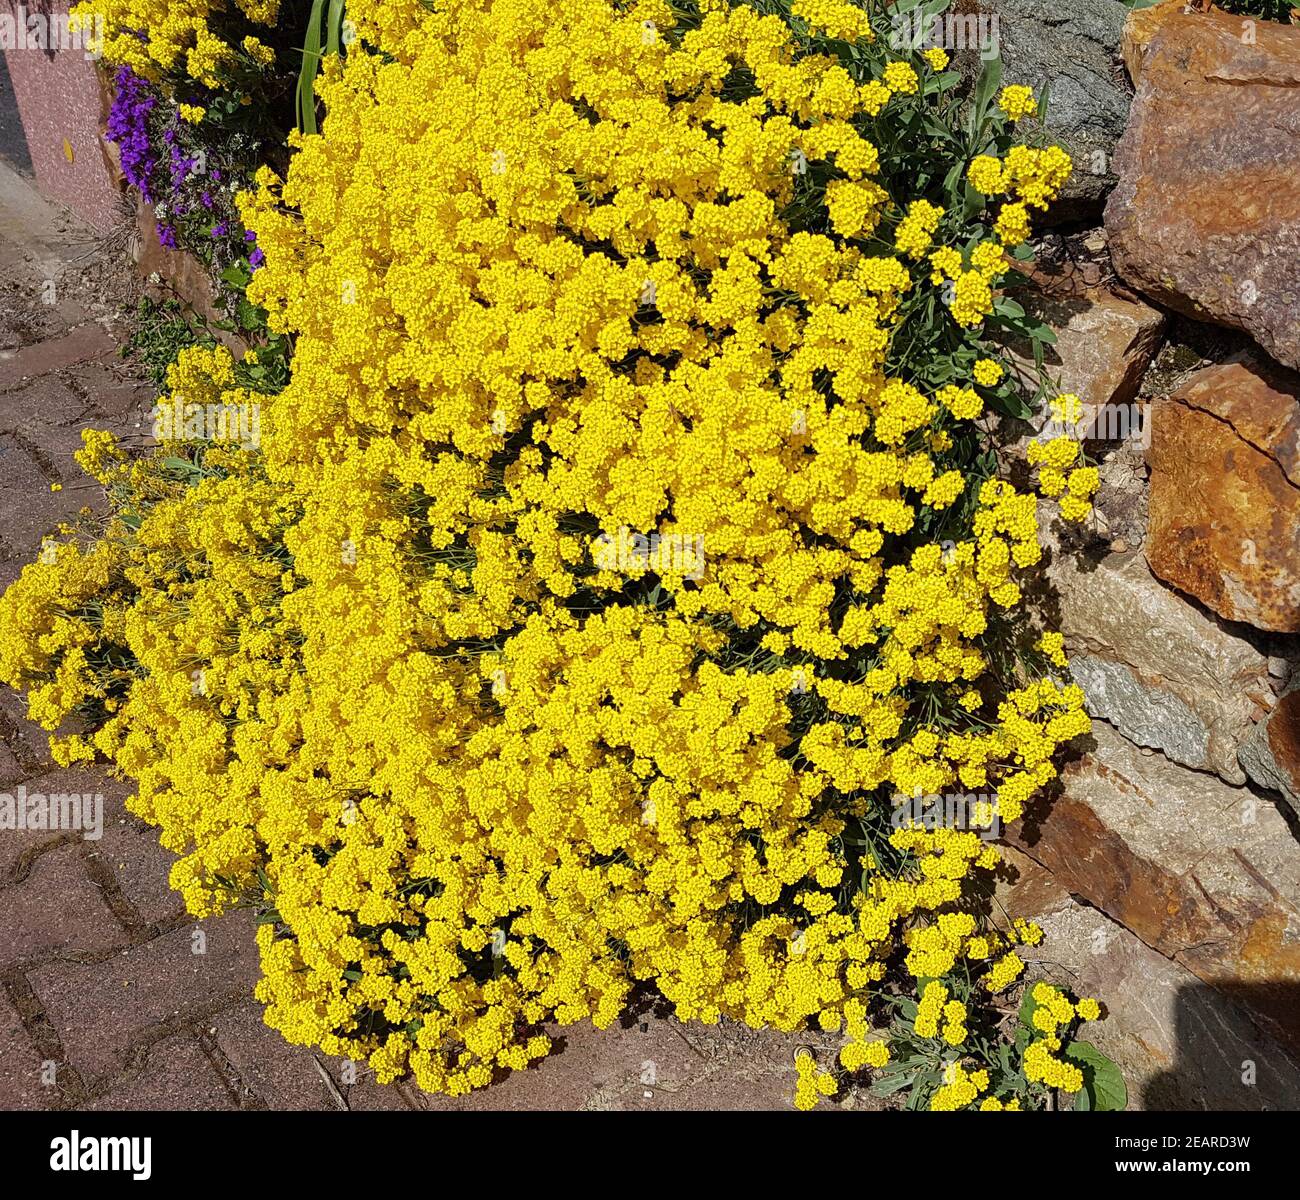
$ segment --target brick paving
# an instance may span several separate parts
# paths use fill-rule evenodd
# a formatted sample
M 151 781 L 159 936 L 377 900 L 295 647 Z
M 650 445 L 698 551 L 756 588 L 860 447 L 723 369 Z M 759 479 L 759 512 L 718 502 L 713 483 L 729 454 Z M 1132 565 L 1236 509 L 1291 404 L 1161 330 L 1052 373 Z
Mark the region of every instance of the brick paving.
M 103 794 L 104 834 L 98 841 L 58 831 L 0 831 L 0 1109 L 616 1109 L 786 1108 L 793 1090 L 793 1050 L 810 1039 L 755 1033 L 734 1025 L 684 1027 L 657 1011 L 643 1011 L 604 1033 L 583 1025 L 556 1031 L 557 1051 L 548 1061 L 461 1101 L 424 1095 L 408 1082 L 379 1087 L 367 1070 L 289 1044 L 264 1024 L 252 991 L 258 974 L 251 915 L 240 911 L 196 924 L 166 882 L 173 856 L 159 846 L 156 832 L 125 810 L 130 787 L 96 768 L 59 769 L 50 761 L 44 733 L 27 721 L 23 699 L 0 686 L 0 790 Z M 53 526 L 101 499 L 70 458 L 86 425 L 138 436 L 153 395 L 116 353 L 127 329 L 115 315 L 135 287 L 125 260 L 87 271 L 96 243 L 68 214 L 47 204 L 18 176 L 0 164 L 0 589 L 16 578 Z

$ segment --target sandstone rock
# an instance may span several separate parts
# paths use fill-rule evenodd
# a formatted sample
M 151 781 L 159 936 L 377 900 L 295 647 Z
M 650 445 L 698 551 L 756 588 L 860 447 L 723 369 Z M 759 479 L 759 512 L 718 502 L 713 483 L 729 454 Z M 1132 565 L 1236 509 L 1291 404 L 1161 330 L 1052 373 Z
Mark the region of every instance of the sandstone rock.
M 1152 411 L 1151 486 L 1147 556 L 1153 571 L 1169 584 L 1196 597 L 1223 617 L 1277 632 L 1300 632 L 1300 482 L 1296 468 L 1300 405 L 1296 382 L 1242 363 L 1229 363 L 1197 374 L 1174 398 L 1158 401 Z
M 1300 377 L 1266 361 L 1240 357 L 1199 372 L 1187 380 L 1176 396 L 1180 401 L 1226 422 L 1250 445 L 1273 460 L 1292 484 L 1300 488 Z
M 1158 750 L 1186 766 L 1218 773 L 1231 783 L 1244 783 L 1246 777 L 1237 761 L 1237 747 L 1249 734 L 1256 705 L 1267 705 L 1270 692 L 1267 658 L 1244 639 L 1229 632 L 1153 578 L 1141 554 L 1111 555 L 1095 565 L 1064 556 L 1048 569 L 1060 610 L 1054 616 L 1072 654 L 1076 678 L 1087 694 L 1089 711 L 1119 728 L 1131 740 Z
M 1300 813 L 1300 682 L 1283 695 L 1271 713 L 1257 725 L 1239 752 L 1239 759 L 1250 778 L 1259 785 L 1278 792 Z
M 1118 0 L 984 0 L 980 9 L 997 17 L 1005 81 L 1051 90 L 1046 133 L 1065 148 L 1075 160 L 1075 172 L 1049 219 L 1075 218 L 1097 209 L 1116 180 L 1109 160 L 1127 121 L 1130 96 L 1115 67 L 1128 8 Z
M 1149 7 L 1132 9 L 1126 19 L 1121 42 L 1121 54 L 1130 78 L 1135 85 L 1139 82 L 1142 65 L 1152 42 L 1167 20 L 1171 15 L 1197 11 L 1208 11 L 1214 7 L 1205 0 L 1161 0 Z
M 1128 127 L 1116 150 L 1113 167 L 1119 181 L 1106 206 L 1106 221 L 1115 268 L 1125 280 L 1162 303 L 1188 315 L 1246 331 L 1277 360 L 1300 368 L 1300 278 L 1296 270 L 1300 251 L 1300 28 L 1263 21 L 1253 22 L 1254 42 L 1242 39 L 1242 18 L 1217 12 L 1167 15 L 1144 61 Z
M 141 276 L 152 283 L 156 275 L 165 285 L 159 294 L 173 293 L 200 314 L 216 329 L 219 340 L 240 354 L 248 348 L 241 340 L 219 327 L 225 321 L 209 270 L 189 251 L 167 249 L 160 244 L 157 219 L 153 210 L 136 196 L 136 226 L 129 244 L 129 251 Z
M 1090 288 L 1080 296 L 1062 297 L 1041 294 L 1025 300 L 1025 308 L 1055 331 L 1058 341 L 1046 350 L 1044 366 L 1062 391 L 1077 394 L 1085 404 L 1085 420 L 1094 421 L 1097 433 L 1104 441 L 1112 414 L 1101 412 L 1108 405 L 1128 405 L 1133 399 L 1146 370 L 1159 347 L 1166 322 L 1162 313 L 1134 298 L 1127 298 L 1105 288 Z M 1022 380 L 1037 388 L 1037 369 L 1027 347 L 1009 347 L 1014 365 Z M 1125 428 L 1137 431 L 1140 421 L 1127 422 Z
M 1109 406 L 1097 414 L 1097 424 L 1104 420 L 1112 429 L 1117 425 L 1122 430 L 1127 418 L 1130 432 L 1127 440 L 1106 448 L 1105 453 L 1097 453 L 1100 489 L 1093 500 L 1098 533 L 1111 539 L 1110 547 L 1117 554 L 1140 548 L 1146 537 L 1148 502 L 1148 473 L 1143 445 L 1149 431 L 1145 414 L 1150 405 L 1139 403 L 1125 406 Z
M 1232 789 L 1209 775 L 1185 770 L 1157 754 L 1144 754 L 1102 721 L 1094 722 L 1095 750 L 1063 774 L 1063 789 L 1042 819 L 1028 819 L 1011 832 L 1016 844 L 1049 870 L 1064 888 L 1098 908 L 1205 983 L 1246 1004 L 1268 1030 L 1294 1053 L 1300 1052 L 1300 1017 L 1295 1000 L 1300 983 L 1300 851 L 1278 809 L 1243 789 Z
M 1030 979 L 1040 974 L 1069 984 L 1078 994 L 1098 997 L 1106 1011 L 1104 1020 L 1084 1027 L 1081 1036 L 1115 1061 L 1126 1079 L 1130 1109 L 1236 1111 L 1300 1108 L 1300 1066 L 1251 1016 L 1239 998 L 1205 986 L 1185 968 L 1158 953 L 1098 911 L 1079 903 L 1034 861 L 1010 848 L 1004 851 L 1016 879 L 999 887 L 999 899 L 1009 915 L 1036 920 L 1046 931 L 1041 947 L 1023 951 Z M 1255 1062 L 1258 1074 L 1253 1086 L 1244 1082 L 1243 1063 Z

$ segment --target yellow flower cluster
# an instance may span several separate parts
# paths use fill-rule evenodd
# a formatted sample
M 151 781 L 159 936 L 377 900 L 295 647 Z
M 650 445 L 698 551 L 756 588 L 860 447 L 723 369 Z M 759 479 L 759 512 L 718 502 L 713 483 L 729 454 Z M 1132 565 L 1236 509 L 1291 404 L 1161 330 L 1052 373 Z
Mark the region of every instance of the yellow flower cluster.
M 862 7 L 847 0 L 795 0 L 790 9 L 794 16 L 806 22 L 810 31 L 824 34 L 832 38 L 850 43 L 875 40 L 868 17 Z
M 1030 997 L 1033 1002 L 1031 1021 L 1034 1038 L 1025 1050 L 1022 1067 L 1028 1080 L 1071 1093 L 1079 1092 L 1084 1084 L 1083 1072 L 1079 1068 L 1057 1056 L 1063 1045 L 1064 1032 L 1077 1020 L 1094 1021 L 1100 1018 L 1101 1011 L 1096 999 L 1082 998 L 1075 1004 L 1059 989 L 1045 982 L 1039 982 L 1033 986 Z
M 806 1111 L 815 1107 L 822 1098 L 834 1096 L 838 1090 L 838 1085 L 833 1075 L 829 1072 L 819 1070 L 813 1057 L 808 1051 L 802 1050 L 796 1056 L 797 1083 L 794 1103 L 797 1110 Z
M 82 0 L 71 8 L 72 26 L 85 31 L 89 51 L 103 57 L 108 64 L 129 66 L 138 75 L 157 81 L 167 70 L 182 69 L 192 79 L 209 87 L 218 87 L 218 69 L 230 60 L 233 47 L 214 31 L 214 16 L 225 17 L 230 6 L 224 0 Z M 280 0 L 233 0 L 234 7 L 247 21 L 264 26 L 275 26 L 280 8 Z M 267 48 L 254 38 L 246 39 L 246 47 L 260 65 L 268 65 Z M 257 50 L 247 46 L 247 40 L 256 43 Z
M 1023 85 L 1010 85 L 1002 89 L 998 99 L 999 107 L 1009 120 L 1016 121 L 1037 113 L 1037 102 L 1031 88 Z
M 117 514 L 90 548 L 64 540 L 0 599 L 0 678 L 29 688 L 33 716 L 52 730 L 77 711 L 93 732 L 59 742 L 65 760 L 102 753 L 139 782 L 133 805 L 180 855 L 172 881 L 199 916 L 250 898 L 272 913 L 258 933 L 267 1021 L 291 1040 L 367 1061 L 383 1082 L 410 1071 L 422 1088 L 459 1095 L 548 1053 L 543 1022 L 612 1024 L 638 984 L 652 981 L 683 1019 L 849 1029 L 846 1070 L 888 1063 L 888 1047 L 867 1037 L 867 1001 L 901 948 L 912 976 L 930 979 L 1004 953 L 989 977 L 1006 987 L 1022 929 L 999 935 L 969 912 L 969 881 L 996 868 L 999 851 L 970 829 L 889 828 L 889 797 L 986 789 L 1007 821 L 1055 774 L 1055 751 L 1088 729 L 1081 690 L 1049 678 L 1003 675 L 984 644 L 992 613 L 1020 603 L 1018 574 L 1040 561 L 1035 497 L 972 474 L 959 453 L 983 404 L 964 379 L 931 389 L 889 367 L 892 339 L 945 209 L 885 187 L 871 123 L 917 84 L 906 62 L 859 86 L 837 58 L 805 51 L 780 15 L 710 0 L 684 25 L 668 0 L 447 0 L 431 11 L 419 4 L 354 0 L 347 11 L 372 48 L 326 65 L 324 133 L 297 139 L 287 179 L 265 169 L 241 206 L 267 257 L 248 293 L 295 342 L 292 381 L 279 396 L 254 397 L 224 351 L 185 354 L 170 380 L 174 400 L 265 412 L 260 455 L 181 430 L 156 458 L 132 463 L 107 439 L 89 437 L 82 462 L 110 490 Z M 989 313 L 1003 250 L 952 225 L 954 248 L 930 256 L 963 328 Z M 966 1040 L 967 1007 L 934 982 L 923 993 L 927 1026 L 950 1047 Z M 803 163 L 830 175 L 820 233 L 791 224 Z M 869 40 L 856 5 L 800 0 L 810 24 Z M 968 1106 L 988 1083 L 957 1068 L 935 1106 Z M 800 1058 L 798 1106 L 834 1093 L 834 1077 Z M 863 245 L 881 221 L 894 240 Z M 972 382 L 996 384 L 990 359 Z
M 944 1081 L 931 1098 L 930 1111 L 957 1111 L 969 1107 L 989 1086 L 988 1071 L 980 1069 L 968 1071 L 959 1063 L 952 1063 L 945 1072 Z
M 940 1036 L 942 1025 L 942 1038 L 951 1045 L 958 1046 L 966 1039 L 967 1008 L 959 1001 L 949 998 L 950 993 L 944 985 L 936 980 L 931 980 L 923 991 L 914 1026 L 917 1036 L 931 1038 Z M 969 928 L 973 929 L 973 921 L 968 914 L 959 914 L 969 920 Z
M 1099 471 L 1094 467 L 1072 467 L 1082 454 L 1082 443 L 1073 436 L 1058 436 L 1045 441 L 1037 440 L 1029 444 L 1027 454 L 1030 465 L 1038 468 L 1038 488 L 1043 495 L 1059 499 L 1061 518 L 1080 523 L 1092 512 L 1092 498 L 1100 486 Z M 1071 394 L 1058 399 L 1053 407 L 1059 421 L 1062 413 L 1067 423 L 1077 421 L 1079 399 Z M 1053 659 L 1061 666 L 1060 655 Z
M 853 1072 L 868 1067 L 878 1069 L 885 1067 L 890 1061 L 891 1057 L 887 1042 L 881 1039 L 868 1040 L 869 1028 L 865 1004 L 859 998 L 852 998 L 845 1002 L 843 1013 L 845 1027 L 850 1039 L 840 1050 L 839 1063 L 846 1071 Z
M 966 180 L 975 191 L 987 197 L 1011 196 L 1015 198 L 1003 204 L 995 224 L 995 230 L 1004 246 L 1018 246 L 1030 236 L 1030 208 L 1044 209 L 1059 193 L 1071 174 L 1072 164 L 1070 156 L 1057 146 L 1039 149 L 1018 145 L 1012 147 L 1003 161 L 990 154 L 977 155 L 967 167 Z

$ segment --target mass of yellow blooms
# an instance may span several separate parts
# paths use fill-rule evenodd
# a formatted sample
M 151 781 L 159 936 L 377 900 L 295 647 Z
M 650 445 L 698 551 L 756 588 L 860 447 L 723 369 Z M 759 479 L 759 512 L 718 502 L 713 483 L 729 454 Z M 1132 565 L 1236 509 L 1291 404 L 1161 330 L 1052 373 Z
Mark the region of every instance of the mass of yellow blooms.
M 180 70 L 191 79 L 210 87 L 218 86 L 218 69 L 232 58 L 238 38 L 224 39 L 215 18 L 236 12 L 245 20 L 261 26 L 275 26 L 282 0 L 172 0 L 82 0 L 71 7 L 72 27 L 84 30 L 88 50 L 111 65 L 129 67 L 138 75 L 156 82 L 165 71 Z M 255 38 L 245 37 L 242 44 L 258 64 L 267 65 L 268 48 Z
M 932 388 L 893 365 L 894 331 L 909 300 L 954 284 L 950 320 L 971 330 L 990 312 L 1007 242 L 883 184 L 871 132 L 943 62 L 918 55 L 857 83 L 837 58 L 808 51 L 787 20 L 742 3 L 702 0 L 690 21 L 664 0 L 354 0 L 347 8 L 364 46 L 324 72 L 324 133 L 299 138 L 286 180 L 264 169 L 242 208 L 267 257 L 248 293 L 295 342 L 292 381 L 280 395 L 258 396 L 226 350 L 188 350 L 171 370 L 173 399 L 261 410 L 262 453 L 214 440 L 132 460 L 105 435 L 88 434 L 80 459 L 115 501 L 99 539 L 57 538 L 0 600 L 0 678 L 25 688 L 62 761 L 104 756 L 139 784 L 132 806 L 179 856 L 171 880 L 198 917 L 251 898 L 269 914 L 258 933 L 266 1020 L 287 1037 L 454 1096 L 547 1054 L 544 1023 L 615 1022 L 638 983 L 653 983 L 683 1020 L 846 1031 L 845 1070 L 885 1067 L 875 995 L 892 969 L 923 982 L 915 1033 L 960 1049 L 976 1016 L 940 981 L 956 969 L 981 982 L 985 998 L 1017 980 L 1034 927 L 990 928 L 969 897 L 1000 856 L 977 829 L 893 827 L 891 797 L 988 793 L 1007 822 L 1056 775 L 1054 752 L 1089 728 L 1081 691 L 1055 674 L 1065 657 L 1049 640 L 1042 670 L 1010 676 L 989 654 L 990 626 L 1022 602 L 1021 577 L 1040 561 L 1036 497 L 973 471 L 964 450 L 1003 370 L 982 350 L 974 372 Z M 151 31 L 139 46 L 115 33 L 111 52 L 141 70 L 184 53 L 205 63 L 204 3 L 91 2 Z M 1060 151 L 971 168 L 978 186 L 1045 202 L 1063 182 Z M 796 0 L 795 15 L 841 40 L 873 39 L 860 5 Z M 996 1107 L 985 1072 L 954 1063 L 932 1107 Z M 1047 483 L 1084 506 L 1096 483 L 1045 449 Z M 1025 1064 L 1051 1086 L 1080 1087 L 1051 1049 L 1056 1022 Z M 835 1091 L 834 1079 L 799 1059 L 799 1106 Z M 810 177 L 825 185 L 822 216 L 800 208 Z

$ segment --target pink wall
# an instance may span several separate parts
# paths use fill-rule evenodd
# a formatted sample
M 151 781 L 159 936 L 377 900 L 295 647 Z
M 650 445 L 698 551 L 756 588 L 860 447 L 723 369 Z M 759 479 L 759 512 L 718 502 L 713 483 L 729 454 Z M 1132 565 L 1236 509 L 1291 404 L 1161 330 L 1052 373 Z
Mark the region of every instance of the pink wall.
M 132 218 L 124 207 L 111 152 L 102 137 L 107 101 L 95 63 L 63 34 L 69 4 L 61 0 L 0 0 L 0 37 L 38 187 L 51 198 L 65 204 L 95 229 L 106 231 Z M 60 47 L 49 50 L 51 39 Z

